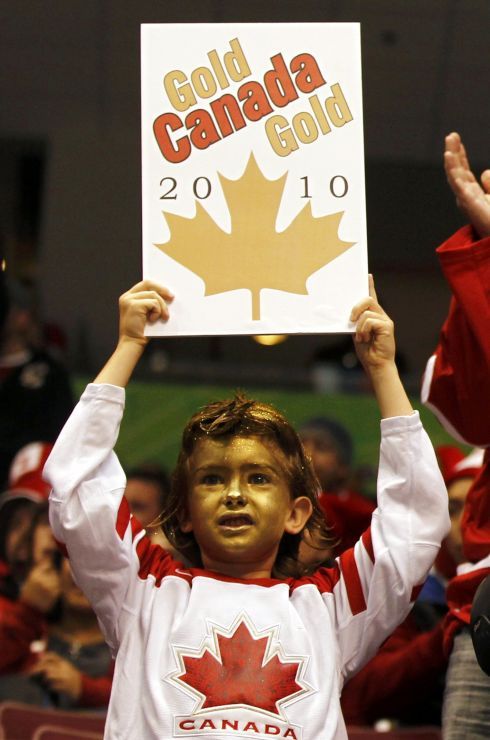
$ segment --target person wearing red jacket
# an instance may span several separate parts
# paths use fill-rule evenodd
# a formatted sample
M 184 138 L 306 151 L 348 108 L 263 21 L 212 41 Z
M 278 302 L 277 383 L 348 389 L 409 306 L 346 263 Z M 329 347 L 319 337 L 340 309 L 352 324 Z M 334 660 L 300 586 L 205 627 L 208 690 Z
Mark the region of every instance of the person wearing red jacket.
M 449 611 L 445 626 L 445 648 L 451 655 L 447 676 L 443 718 L 444 738 L 488 738 L 490 734 L 488 707 L 490 702 L 490 679 L 481 671 L 474 654 L 469 630 L 471 606 L 476 590 L 481 582 L 490 571 L 490 369 L 490 170 L 485 171 L 478 182 L 470 167 L 464 146 L 458 134 L 453 133 L 446 137 L 444 159 L 447 178 L 459 206 L 470 222 L 436 250 L 443 273 L 451 288 L 452 298 L 448 316 L 442 328 L 439 343 L 426 368 L 422 385 L 422 400 L 438 417 L 447 430 L 458 440 L 486 448 L 483 468 L 468 494 L 461 524 L 463 550 L 466 562 L 458 567 L 457 575 L 450 582 L 447 591 Z

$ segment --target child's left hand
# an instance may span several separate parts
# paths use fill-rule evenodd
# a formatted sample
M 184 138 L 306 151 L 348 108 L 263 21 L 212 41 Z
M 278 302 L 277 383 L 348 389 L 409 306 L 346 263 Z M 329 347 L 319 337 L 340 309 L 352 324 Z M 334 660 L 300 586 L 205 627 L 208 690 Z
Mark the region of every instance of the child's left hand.
M 360 361 L 369 375 L 389 365 L 394 365 L 395 351 L 394 326 L 393 322 L 378 303 L 372 275 L 369 275 L 369 297 L 362 300 L 352 310 L 350 320 L 357 323 L 354 338 L 354 342 L 357 354 Z

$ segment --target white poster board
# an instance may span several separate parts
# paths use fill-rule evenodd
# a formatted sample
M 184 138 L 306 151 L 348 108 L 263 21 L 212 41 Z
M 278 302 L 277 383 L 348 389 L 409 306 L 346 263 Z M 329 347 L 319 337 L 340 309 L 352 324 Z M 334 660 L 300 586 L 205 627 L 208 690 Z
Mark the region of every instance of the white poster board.
M 353 331 L 348 318 L 353 305 L 367 293 L 367 268 L 360 37 L 359 24 L 148 24 L 142 26 L 142 149 L 143 275 L 169 287 L 175 294 L 170 321 L 150 327 L 149 333 L 156 335 L 277 334 Z

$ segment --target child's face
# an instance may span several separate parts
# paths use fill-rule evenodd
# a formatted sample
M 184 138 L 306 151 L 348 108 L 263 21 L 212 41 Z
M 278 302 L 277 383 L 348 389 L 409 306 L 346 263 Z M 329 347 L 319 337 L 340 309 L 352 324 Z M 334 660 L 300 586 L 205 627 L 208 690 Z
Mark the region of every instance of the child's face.
M 301 531 L 311 513 L 311 503 L 307 497 L 292 499 L 282 453 L 275 444 L 257 437 L 232 437 L 221 439 L 205 439 L 199 440 L 189 461 L 189 489 L 187 505 L 188 514 L 181 526 L 183 531 L 193 532 L 200 549 L 203 563 L 206 568 L 244 577 L 266 577 L 270 575 L 281 538 L 285 532 L 295 534 Z

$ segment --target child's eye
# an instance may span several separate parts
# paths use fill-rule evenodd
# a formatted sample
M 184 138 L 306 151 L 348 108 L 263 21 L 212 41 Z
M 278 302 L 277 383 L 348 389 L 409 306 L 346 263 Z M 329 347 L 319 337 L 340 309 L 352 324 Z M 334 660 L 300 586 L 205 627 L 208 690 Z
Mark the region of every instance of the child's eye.
M 249 483 L 253 485 L 264 485 L 268 483 L 269 483 L 269 477 L 263 473 L 252 473 L 249 477 Z
M 222 483 L 222 477 L 215 473 L 208 473 L 204 475 L 200 478 L 200 483 L 207 486 L 216 486 Z

